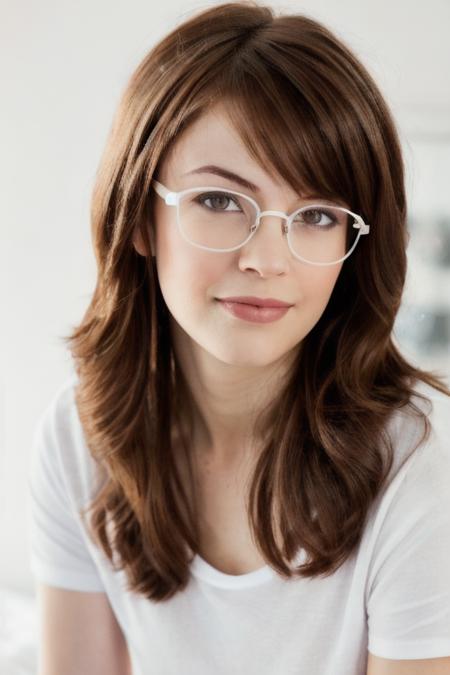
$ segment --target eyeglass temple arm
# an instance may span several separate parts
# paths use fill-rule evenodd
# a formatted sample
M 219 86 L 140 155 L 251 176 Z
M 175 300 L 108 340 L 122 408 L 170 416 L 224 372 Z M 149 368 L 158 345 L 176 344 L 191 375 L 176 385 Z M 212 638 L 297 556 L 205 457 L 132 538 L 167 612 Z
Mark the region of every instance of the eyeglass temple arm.
M 353 228 L 358 229 L 360 229 L 360 235 L 364 235 L 369 233 L 370 229 L 370 225 L 366 224 L 363 220 L 362 217 L 357 214 L 350 211 L 348 212 L 355 218 L 355 222 L 353 224 Z
M 171 192 L 163 185 L 155 179 L 152 179 L 152 183 L 154 187 L 156 192 L 164 199 L 167 205 L 176 205 L 177 193 Z
M 152 179 L 152 183 L 154 187 L 156 192 L 164 199 L 167 205 L 176 205 L 177 193 L 169 191 L 165 186 L 155 179 Z M 368 234 L 370 230 L 370 226 L 362 221 L 362 219 L 356 214 L 351 214 L 356 218 L 356 222 L 353 225 L 354 228 L 361 230 L 360 235 Z
M 363 222 L 355 222 L 354 224 L 353 222 L 353 227 L 357 229 L 360 229 L 360 234 L 363 235 L 368 234 L 370 230 L 370 225 L 367 224 Z

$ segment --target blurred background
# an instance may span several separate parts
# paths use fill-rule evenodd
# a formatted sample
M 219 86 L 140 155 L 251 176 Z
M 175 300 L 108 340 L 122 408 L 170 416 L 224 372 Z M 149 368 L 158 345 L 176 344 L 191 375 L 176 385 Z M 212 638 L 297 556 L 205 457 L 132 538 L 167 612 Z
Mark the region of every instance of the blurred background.
M 89 207 L 94 176 L 119 97 L 133 69 L 157 40 L 192 13 L 215 3 L 174 0 L 154 4 L 137 0 L 28 1 L 2 2 L 0 36 L 2 98 L 0 132 L 1 248 L 0 454 L 0 674 L 21 675 L 35 672 L 36 628 L 34 584 L 28 565 L 27 511 L 28 501 L 26 478 L 31 440 L 37 420 L 60 384 L 73 372 L 70 358 L 61 340 L 82 317 L 95 285 L 95 262 L 90 239 Z M 426 3 L 405 0 L 305 0 L 270 4 L 283 12 L 303 12 L 325 23 L 351 47 L 374 76 L 393 111 L 401 137 L 406 165 L 410 232 L 408 279 L 394 334 L 403 352 L 414 362 L 450 378 L 450 87 L 448 75 L 450 64 L 450 3 L 446 0 L 430 0 Z

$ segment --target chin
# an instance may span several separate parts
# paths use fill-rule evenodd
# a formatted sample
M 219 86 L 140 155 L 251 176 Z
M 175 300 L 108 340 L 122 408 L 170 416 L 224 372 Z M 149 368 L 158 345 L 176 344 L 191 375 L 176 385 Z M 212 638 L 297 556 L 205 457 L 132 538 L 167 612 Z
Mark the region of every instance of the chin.
M 260 349 L 254 347 L 245 353 L 241 350 L 221 352 L 209 352 L 220 361 L 228 365 L 243 368 L 260 368 L 267 367 L 276 362 L 285 355 L 286 352 L 265 353 Z

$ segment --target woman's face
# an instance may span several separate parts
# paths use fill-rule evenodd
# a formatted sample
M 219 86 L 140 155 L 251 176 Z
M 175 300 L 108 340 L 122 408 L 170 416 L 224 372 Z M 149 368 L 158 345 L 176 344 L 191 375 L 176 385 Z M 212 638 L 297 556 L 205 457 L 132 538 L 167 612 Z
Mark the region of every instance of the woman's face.
M 156 235 L 154 252 L 161 291 L 171 315 L 173 337 L 177 345 L 195 357 L 191 350 L 204 350 L 221 362 L 244 367 L 261 367 L 273 364 L 295 349 L 320 318 L 327 304 L 343 263 L 330 266 L 314 266 L 302 262 L 292 255 L 282 231 L 283 220 L 276 216 L 264 216 L 253 238 L 238 250 L 227 252 L 212 252 L 195 247 L 187 242 L 178 231 L 175 207 L 166 205 L 163 199 L 154 192 L 154 224 Z M 159 168 L 157 179 L 171 191 L 180 191 L 187 188 L 210 186 L 237 190 L 254 198 L 263 210 L 280 210 L 289 214 L 295 209 L 314 201 L 302 199 L 286 182 L 280 182 L 253 160 L 219 105 L 185 129 Z M 267 323 L 256 323 L 234 316 L 217 299 L 231 296 L 252 296 L 282 300 L 292 305 L 280 319 Z M 257 186 L 259 190 L 254 192 L 238 183 L 209 172 L 191 173 L 205 165 L 214 165 L 231 171 Z M 145 254 L 138 235 L 134 240 L 138 252 Z

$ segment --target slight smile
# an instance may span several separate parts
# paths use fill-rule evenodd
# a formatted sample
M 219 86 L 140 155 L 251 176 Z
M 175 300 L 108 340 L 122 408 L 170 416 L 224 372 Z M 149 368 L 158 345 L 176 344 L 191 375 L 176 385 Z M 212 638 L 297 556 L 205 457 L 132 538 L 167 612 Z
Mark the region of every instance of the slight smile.
M 281 319 L 289 310 L 292 305 L 285 304 L 276 306 L 272 305 L 258 305 L 232 300 L 228 299 L 217 299 L 222 307 L 230 314 L 238 319 L 253 323 L 269 323 Z

